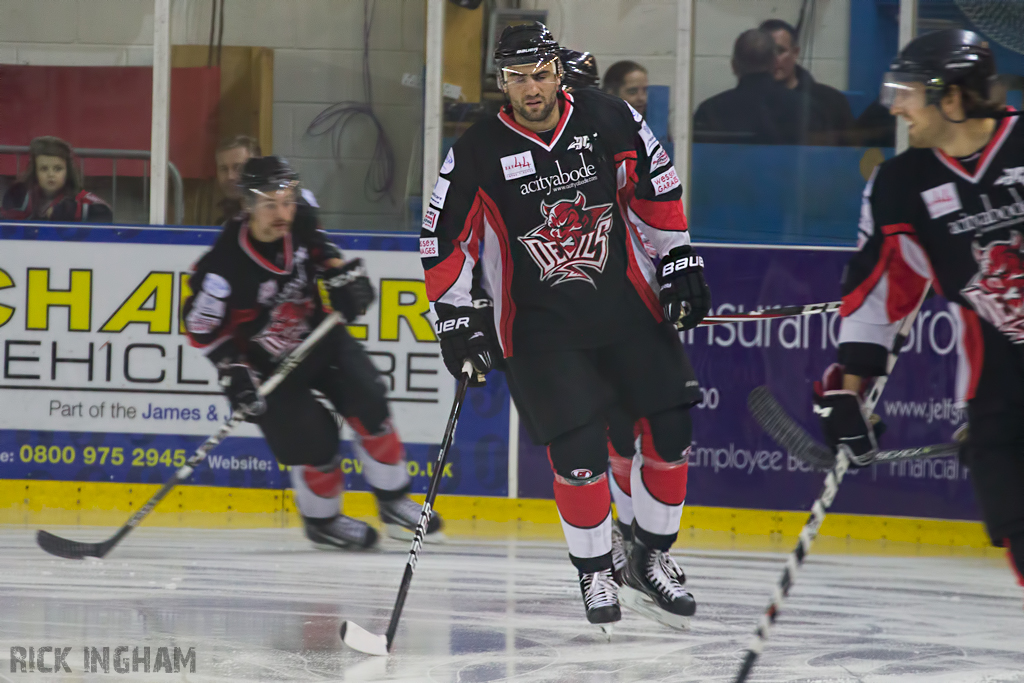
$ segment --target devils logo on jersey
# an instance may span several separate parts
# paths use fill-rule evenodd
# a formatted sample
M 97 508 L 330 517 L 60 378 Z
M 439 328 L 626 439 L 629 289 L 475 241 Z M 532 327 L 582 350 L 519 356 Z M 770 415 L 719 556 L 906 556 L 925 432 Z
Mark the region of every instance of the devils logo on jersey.
M 609 253 L 608 235 L 612 226 L 612 203 L 588 207 L 585 196 L 579 190 L 574 200 L 564 199 L 550 204 L 542 202 L 540 208 L 545 222 L 519 238 L 541 270 L 541 280 L 553 280 L 552 284 L 556 285 L 567 281 L 582 280 L 596 286 L 591 276 L 584 269 L 599 273 L 603 272 Z
M 963 296 L 971 302 L 977 313 L 994 325 L 1015 343 L 1024 343 L 1024 249 L 1024 237 L 1014 230 L 1008 240 L 991 242 L 983 247 L 976 242 L 972 245 L 972 253 L 979 266 L 979 271 L 962 291 Z
M 280 303 L 271 311 L 269 323 L 252 339 L 268 351 L 272 358 L 277 359 L 298 346 L 311 329 L 307 319 L 313 308 L 313 303 L 308 298 L 302 301 L 286 300 Z

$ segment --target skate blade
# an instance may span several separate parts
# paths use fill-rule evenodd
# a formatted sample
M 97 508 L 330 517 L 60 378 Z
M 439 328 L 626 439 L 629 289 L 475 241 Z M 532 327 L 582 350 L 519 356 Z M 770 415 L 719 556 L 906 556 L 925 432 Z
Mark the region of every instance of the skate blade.
M 402 526 L 397 524 L 385 524 L 385 529 L 388 537 L 396 540 L 411 541 L 414 537 L 414 532 L 409 530 Z M 424 538 L 424 542 L 428 544 L 439 544 L 446 543 L 448 539 L 441 530 L 428 534 Z
M 619 590 L 619 601 L 621 605 L 642 616 L 678 631 L 688 631 L 690 627 L 690 618 L 672 613 L 659 607 L 650 597 L 639 591 L 628 586 L 622 586 Z
M 361 627 L 353 622 L 347 620 L 342 622 L 340 629 L 340 635 L 343 642 L 349 647 L 360 652 L 376 656 L 388 656 L 387 636 L 374 634 Z
M 599 626 L 602 631 L 607 638 L 610 643 L 611 638 L 614 628 L 613 623 L 606 623 L 604 624 L 599 624 Z

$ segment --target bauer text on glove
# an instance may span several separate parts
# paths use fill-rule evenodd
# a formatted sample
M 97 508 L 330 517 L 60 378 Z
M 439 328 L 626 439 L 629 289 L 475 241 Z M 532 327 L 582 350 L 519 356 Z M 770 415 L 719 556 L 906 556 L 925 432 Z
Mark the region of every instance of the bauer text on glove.
M 711 303 L 710 290 L 703 276 L 703 258 L 694 254 L 690 245 L 673 248 L 662 260 L 658 268 L 657 279 L 661 287 L 660 299 L 666 319 L 681 330 L 688 330 L 697 326 L 710 311 Z

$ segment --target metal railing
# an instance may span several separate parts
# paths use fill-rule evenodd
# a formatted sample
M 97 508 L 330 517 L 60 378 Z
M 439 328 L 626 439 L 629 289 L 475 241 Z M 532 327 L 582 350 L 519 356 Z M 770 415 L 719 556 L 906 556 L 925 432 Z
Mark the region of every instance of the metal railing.
M 117 163 L 119 159 L 143 161 L 143 178 L 149 177 L 149 169 L 150 151 L 145 150 L 85 149 L 77 148 L 73 150 L 79 161 L 80 169 L 84 177 L 84 159 L 89 158 L 112 159 L 112 190 L 111 207 L 116 218 L 117 188 Z M 182 178 L 179 171 L 173 163 L 168 160 L 168 168 L 171 180 L 174 187 L 174 204 L 175 224 L 182 224 L 184 217 L 184 190 Z M 22 155 L 27 155 L 31 149 L 27 146 L 0 145 L 0 154 L 10 154 L 16 156 L 16 173 L 20 173 L 20 159 Z M 148 208 L 149 200 L 149 182 L 143 182 L 143 199 Z

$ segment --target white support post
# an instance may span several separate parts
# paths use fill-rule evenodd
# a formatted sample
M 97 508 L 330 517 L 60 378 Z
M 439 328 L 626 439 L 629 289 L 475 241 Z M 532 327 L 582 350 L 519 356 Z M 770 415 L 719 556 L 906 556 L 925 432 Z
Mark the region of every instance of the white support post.
M 898 49 L 901 50 L 917 36 L 917 18 L 918 0 L 900 0 L 899 7 L 899 42 Z M 896 154 L 902 153 L 909 147 L 908 130 L 907 123 L 901 118 L 897 117 L 896 140 Z
M 422 210 L 424 216 L 429 206 L 429 200 L 439 170 L 442 126 L 442 96 L 444 21 L 444 0 L 427 0 L 427 11 L 423 127 L 424 132 L 423 147 Z
M 154 0 L 153 80 L 151 132 L 151 153 L 150 176 L 151 180 L 150 203 L 150 225 L 162 225 L 166 223 L 166 216 L 168 187 L 170 76 L 170 10 L 171 0 Z
M 682 183 L 684 208 L 688 214 L 690 203 L 690 165 L 692 146 L 691 114 L 692 104 L 694 49 L 693 33 L 695 4 L 694 0 L 677 0 L 677 26 L 675 64 L 675 82 L 673 90 L 673 110 L 672 133 L 676 170 Z
M 520 420 L 518 412 L 514 402 L 510 398 L 509 421 L 508 454 L 508 490 L 507 497 L 511 499 L 518 498 L 519 478 L 519 442 Z

